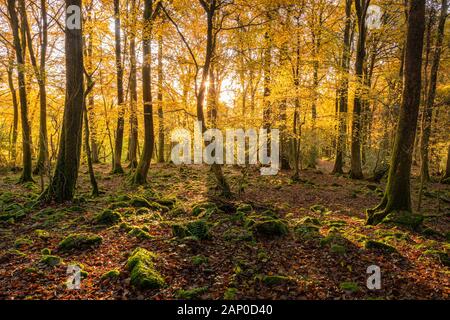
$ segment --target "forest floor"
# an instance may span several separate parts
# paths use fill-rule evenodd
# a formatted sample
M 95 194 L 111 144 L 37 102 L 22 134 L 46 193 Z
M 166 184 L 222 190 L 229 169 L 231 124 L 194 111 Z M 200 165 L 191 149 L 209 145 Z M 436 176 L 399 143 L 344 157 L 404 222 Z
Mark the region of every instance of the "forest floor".
M 81 167 L 76 200 L 69 204 L 47 207 L 35 207 L 32 202 L 40 192 L 39 184 L 16 185 L 18 174 L 5 173 L 0 178 L 0 299 L 176 299 L 180 298 L 221 299 L 450 299 L 449 243 L 450 219 L 450 187 L 432 182 L 425 193 L 421 212 L 425 218 L 422 227 L 416 229 L 394 224 L 365 225 L 365 209 L 373 207 L 379 202 L 385 182 L 378 184 L 366 181 L 357 181 L 328 174 L 329 166 L 325 163 L 317 170 L 302 170 L 300 182 L 292 183 L 289 172 L 281 172 L 276 176 L 261 176 L 254 167 L 243 180 L 240 168 L 227 166 L 224 170 L 235 193 L 231 199 L 222 199 L 216 193 L 209 168 L 205 166 L 176 167 L 168 164 L 151 166 L 148 187 L 133 188 L 127 183 L 128 175 L 111 175 L 109 164 L 95 165 L 101 196 L 90 198 L 89 178 L 85 167 Z M 134 286 L 127 263 L 128 256 L 138 246 L 156 254 L 151 267 L 165 279 L 161 289 L 139 289 Z M 67 250 L 59 243 L 67 236 L 74 233 L 100 236 L 102 242 Z M 68 265 L 77 264 L 83 270 L 80 290 L 69 290 L 66 285 Z M 370 290 L 366 287 L 367 267 L 378 265 L 381 271 L 381 290 Z M 186 226 L 191 222 L 200 220 L 206 223 L 187 235 L 175 231 L 174 226 Z M 110 207 L 114 215 L 102 225 L 97 215 Z M 418 179 L 412 178 L 413 198 L 417 199 Z

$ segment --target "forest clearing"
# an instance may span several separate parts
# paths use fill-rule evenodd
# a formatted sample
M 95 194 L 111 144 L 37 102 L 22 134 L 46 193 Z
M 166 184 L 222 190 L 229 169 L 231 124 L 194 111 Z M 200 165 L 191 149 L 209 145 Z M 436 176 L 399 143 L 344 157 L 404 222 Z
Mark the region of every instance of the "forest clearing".
M 401 299 L 448 300 L 450 293 L 450 66 L 448 0 L 195 0 L 0 0 L 0 300 L 397 300 Z

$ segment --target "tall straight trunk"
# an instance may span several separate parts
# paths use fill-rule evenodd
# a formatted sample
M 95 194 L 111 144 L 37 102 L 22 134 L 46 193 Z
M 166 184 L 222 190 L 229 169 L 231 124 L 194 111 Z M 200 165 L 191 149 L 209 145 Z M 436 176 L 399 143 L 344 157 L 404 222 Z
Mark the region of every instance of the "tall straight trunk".
M 161 34 L 158 37 L 158 98 L 158 118 L 159 122 L 158 135 L 159 133 L 158 140 L 158 151 L 159 149 L 158 158 L 158 162 L 162 163 L 166 160 L 164 158 L 165 153 L 164 126 L 163 98 L 163 65 L 162 61 L 163 57 L 163 39 Z
M 82 21 L 80 21 L 80 29 L 74 28 L 69 29 L 66 25 L 65 32 L 65 50 L 66 72 L 66 90 L 63 122 L 60 139 L 58 157 L 54 173 L 49 185 L 40 198 L 46 202 L 55 201 L 59 203 L 72 200 L 74 195 L 79 168 L 81 149 L 83 105 L 84 95 L 83 66 L 83 50 L 82 27 Z M 66 10 L 70 6 L 82 7 L 82 0 L 65 0 Z M 66 22 L 68 17 L 66 13 Z
M 145 184 L 153 153 L 154 143 L 153 107 L 152 103 L 151 80 L 151 43 L 152 21 L 152 0 L 144 0 L 144 19 L 142 45 L 143 45 L 143 58 L 142 75 L 144 115 L 144 144 L 140 160 L 133 177 L 133 182 L 136 184 Z
M 8 79 L 8 84 L 11 94 L 13 106 L 13 116 L 12 137 L 10 149 L 11 159 L 13 162 L 13 168 L 17 167 L 16 166 L 17 141 L 18 131 L 18 125 L 19 107 L 17 99 L 16 90 L 14 84 L 13 76 L 14 66 L 14 54 L 15 53 L 11 52 L 7 54 L 9 58 L 8 65 L 7 73 Z
M 136 0 L 131 0 L 131 21 L 130 44 L 130 90 L 130 116 L 129 120 L 130 126 L 128 152 L 129 161 L 130 161 L 129 167 L 133 169 L 136 168 L 138 163 L 137 158 L 138 132 L 137 105 L 137 78 L 136 55 Z
M 338 133 L 336 148 L 336 157 L 332 173 L 336 173 L 343 174 L 344 156 L 346 142 L 347 128 L 348 97 L 349 79 L 348 81 L 349 73 L 351 42 L 351 16 L 352 0 L 346 0 L 345 13 L 346 11 L 346 18 L 344 31 L 343 46 L 340 80 L 338 91 L 339 120 L 338 127 Z
M 448 181 L 450 177 L 450 145 L 449 143 L 447 154 L 446 168 L 444 177 L 442 178 L 442 182 L 446 182 L 449 183 L 450 181 Z
M 208 122 L 212 127 L 216 128 L 217 126 L 217 85 L 214 68 L 214 64 L 212 62 L 209 71 L 209 79 L 208 81 L 209 83 L 207 95 L 207 116 Z
M 442 6 L 437 30 L 436 43 L 435 43 L 430 75 L 430 79 L 428 87 L 428 93 L 426 97 L 426 102 L 424 111 L 422 117 L 421 155 L 421 178 L 424 182 L 428 182 L 430 180 L 429 169 L 429 141 L 431 133 L 433 107 L 436 94 L 437 79 L 444 35 L 444 31 L 448 8 L 447 0 L 442 0 Z
M 367 210 L 368 215 L 367 220 L 367 224 L 377 224 L 383 220 L 389 213 L 396 211 L 404 211 L 411 212 L 412 208 L 411 201 L 410 179 L 413 147 L 416 132 L 421 90 L 422 55 L 425 17 L 425 0 L 411 0 L 409 6 L 408 23 L 406 43 L 404 69 L 404 83 L 402 95 L 402 101 L 396 135 L 386 189 L 381 203 L 374 209 Z
M 367 10 L 370 0 L 355 0 L 355 3 L 358 21 L 358 33 L 357 49 L 355 67 L 355 73 L 357 80 L 357 85 L 355 93 L 353 110 L 352 129 L 351 154 L 351 168 L 350 177 L 354 179 L 362 179 L 363 177 L 361 162 L 361 110 L 363 102 L 363 87 L 364 83 L 363 76 L 363 71 L 366 52 L 365 48 L 366 36 L 366 25 L 365 23 Z
M 88 111 L 86 105 L 86 98 L 93 89 L 94 83 L 90 75 L 87 80 L 87 86 L 86 90 L 84 94 L 83 107 L 83 111 L 84 133 L 84 140 L 85 150 L 87 162 L 90 181 L 92 189 L 92 195 L 95 197 L 99 195 L 99 192 L 94 170 L 93 167 L 93 162 L 90 143 L 90 133 L 89 126 Z
M 207 36 L 205 60 L 202 72 L 201 81 L 197 96 L 196 106 L 197 112 L 197 119 L 202 125 L 203 134 L 207 129 L 203 109 L 206 90 L 206 84 L 210 71 L 211 63 L 214 53 L 215 39 L 213 23 L 217 7 L 217 3 L 216 0 L 210 0 L 208 4 L 204 0 L 199 0 L 206 12 L 207 18 Z M 210 165 L 218 184 L 224 196 L 229 196 L 231 192 L 228 183 L 223 174 L 221 165 L 214 163 Z
M 300 178 L 300 136 L 299 128 L 300 118 L 300 63 L 301 59 L 300 44 L 301 41 L 299 29 L 300 23 L 300 18 L 297 17 L 296 47 L 295 54 L 295 66 L 293 69 L 293 79 L 295 89 L 295 93 L 293 123 L 293 131 L 292 148 L 294 167 L 294 172 L 292 178 L 293 181 L 298 181 Z
M 265 46 L 263 56 L 264 89 L 263 94 L 264 99 L 263 101 L 264 105 L 263 114 L 263 128 L 269 130 L 271 125 L 272 119 L 271 120 L 272 115 L 270 98 L 271 92 L 271 87 L 270 89 L 271 81 L 271 75 L 272 53 L 272 41 L 270 32 L 269 30 L 264 33 L 264 42 Z
M 115 141 L 114 158 L 114 162 L 112 172 L 115 173 L 123 173 L 123 169 L 121 163 L 123 143 L 124 129 L 124 115 L 125 111 L 123 87 L 123 70 L 121 52 L 121 32 L 120 9 L 120 0 L 114 0 L 115 30 L 115 50 L 117 90 L 118 114 L 116 132 Z
M 20 0 L 21 13 L 25 26 L 26 40 L 31 61 L 38 84 L 39 90 L 40 113 L 39 142 L 39 152 L 36 166 L 33 173 L 36 174 L 40 174 L 44 172 L 48 163 L 48 145 L 47 122 L 47 114 L 46 109 L 47 105 L 46 90 L 46 73 L 45 75 L 47 45 L 48 39 L 47 34 L 48 24 L 47 19 L 46 2 L 45 0 L 41 0 L 41 15 L 42 20 L 41 33 L 40 56 L 40 61 L 38 66 L 33 46 L 31 32 L 25 7 L 24 1 Z
M 8 11 L 10 18 L 13 37 L 13 41 L 16 54 L 17 67 L 19 90 L 20 108 L 22 127 L 22 138 L 23 160 L 23 170 L 19 181 L 24 182 L 33 181 L 32 176 L 32 167 L 31 144 L 31 134 L 28 119 L 28 114 L 27 93 L 25 75 L 24 71 L 25 67 L 24 61 L 25 49 L 23 45 L 25 41 L 25 37 L 22 37 L 22 42 L 19 33 L 19 23 L 16 6 L 16 0 L 8 0 Z

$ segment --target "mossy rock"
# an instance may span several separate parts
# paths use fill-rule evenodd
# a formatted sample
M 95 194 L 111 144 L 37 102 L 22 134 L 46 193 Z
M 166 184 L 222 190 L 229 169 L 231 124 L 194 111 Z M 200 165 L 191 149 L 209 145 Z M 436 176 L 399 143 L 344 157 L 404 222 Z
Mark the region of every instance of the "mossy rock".
M 397 252 L 397 250 L 392 246 L 385 243 L 368 239 L 365 243 L 365 248 L 371 250 L 371 249 L 376 250 L 378 250 L 389 253 Z
M 393 224 L 405 226 L 410 227 L 414 229 L 417 229 L 422 223 L 424 219 L 424 216 L 418 214 L 414 214 L 410 212 L 405 211 L 401 211 L 399 212 L 395 211 L 395 212 L 390 213 L 383 219 L 381 223 L 386 224 Z
M 181 207 L 175 207 L 173 208 L 166 214 L 170 217 L 177 217 L 181 216 L 186 215 L 186 211 Z
M 138 215 L 146 215 L 151 213 L 152 211 L 150 209 L 143 207 L 142 207 L 135 210 L 135 214 Z
M 172 231 L 173 235 L 179 238 L 183 238 L 191 236 L 201 240 L 211 239 L 211 235 L 209 231 L 209 226 L 206 221 L 202 219 L 197 220 L 188 222 L 180 224 L 172 224 Z
M 165 285 L 165 281 L 162 275 L 155 269 L 153 261 L 156 258 L 155 254 L 143 248 L 138 247 L 133 251 L 128 259 L 126 266 L 131 274 L 131 284 L 141 289 L 157 289 L 161 288 Z
M 148 232 L 141 228 L 137 227 L 133 227 L 128 233 L 130 235 L 134 236 L 139 239 L 141 240 L 152 239 L 153 237 Z
M 175 206 L 177 202 L 177 198 L 175 197 L 162 197 L 160 198 L 154 197 L 147 199 L 157 203 L 170 209 L 174 207 Z
M 253 209 L 251 205 L 249 204 L 244 203 L 240 204 L 237 208 L 236 211 L 239 212 L 249 213 L 253 211 Z
M 207 292 L 208 288 L 206 285 L 205 287 L 201 287 L 189 289 L 187 290 L 181 289 L 176 291 L 175 293 L 175 297 L 178 299 L 188 300 L 193 299 L 198 299 L 199 297 Z
M 219 212 L 219 210 L 216 204 L 212 202 L 202 202 L 193 206 L 192 211 L 192 215 L 193 215 L 199 218 L 203 217 L 208 218 L 212 215 L 218 212 Z
M 338 244 L 332 244 L 330 248 L 330 252 L 333 253 L 342 255 L 346 253 L 346 247 Z
M 289 232 L 287 223 L 283 220 L 269 217 L 266 217 L 262 219 L 257 219 L 250 223 L 250 230 L 254 232 L 256 235 L 268 237 L 275 237 L 284 236 L 288 234 Z
M 102 240 L 102 237 L 94 234 L 84 233 L 80 233 L 78 234 L 72 234 L 63 239 L 59 244 L 58 248 L 63 251 L 74 249 L 85 249 L 101 244 Z
M 235 288 L 227 288 L 225 291 L 223 296 L 224 300 L 235 300 L 238 292 L 239 291 Z
M 104 275 L 101 276 L 101 280 L 114 280 L 120 277 L 120 271 L 116 269 L 112 269 L 102 274 Z
M 107 225 L 111 225 L 116 224 L 122 221 L 122 217 L 120 213 L 116 211 L 114 211 L 110 209 L 107 209 L 102 211 L 102 212 L 95 216 L 95 222 L 98 224 Z
M 223 234 L 223 239 L 229 241 L 251 241 L 253 240 L 253 236 L 252 232 L 244 228 L 237 227 L 233 226 L 226 230 Z
M 287 276 L 277 275 L 263 275 L 260 279 L 263 284 L 267 286 L 273 286 L 286 284 L 290 284 L 294 282 L 292 278 Z
M 306 216 L 299 221 L 300 224 L 306 224 L 310 225 L 321 226 L 321 224 L 320 220 L 314 217 Z
M 298 223 L 294 228 L 294 233 L 298 239 L 303 240 L 308 240 L 318 238 L 320 237 L 319 227 L 317 225 L 309 223 Z
M 153 201 L 149 201 L 144 198 L 140 197 L 133 197 L 129 202 L 129 206 L 137 208 L 142 208 L 142 207 L 150 209 L 156 211 L 166 212 L 169 211 L 169 208 L 158 203 Z
M 130 196 L 125 194 L 126 195 L 120 195 L 116 197 L 116 202 L 126 202 L 130 200 L 131 198 Z
M 54 267 L 55 266 L 59 265 L 62 261 L 63 260 L 59 257 L 54 255 L 45 255 L 40 259 L 40 263 L 42 263 L 48 266 Z
M 41 250 L 41 254 L 44 255 L 51 255 L 51 250 L 49 248 L 45 248 Z
M 328 235 L 320 240 L 320 242 L 319 242 L 321 246 L 333 245 L 340 245 L 345 246 L 346 242 L 347 244 L 347 239 L 344 237 L 343 237 L 341 233 L 337 232 L 329 231 Z
M 112 210 L 123 208 L 127 208 L 131 206 L 130 205 L 128 201 L 121 201 L 117 202 L 114 202 L 110 204 L 108 208 Z
M 344 282 L 340 283 L 340 289 L 344 291 L 346 291 L 352 293 L 358 292 L 359 290 L 358 284 L 353 282 Z
M 37 229 L 34 231 L 36 236 L 41 239 L 44 240 L 49 239 L 50 237 L 50 235 L 48 231 L 40 229 Z
M 14 242 L 14 247 L 17 248 L 22 248 L 33 244 L 33 242 L 30 238 L 26 237 L 18 237 Z
M 128 232 L 129 231 L 132 229 L 134 229 L 132 228 L 134 227 L 129 224 L 125 222 L 122 222 L 119 226 L 119 230 L 122 231 Z

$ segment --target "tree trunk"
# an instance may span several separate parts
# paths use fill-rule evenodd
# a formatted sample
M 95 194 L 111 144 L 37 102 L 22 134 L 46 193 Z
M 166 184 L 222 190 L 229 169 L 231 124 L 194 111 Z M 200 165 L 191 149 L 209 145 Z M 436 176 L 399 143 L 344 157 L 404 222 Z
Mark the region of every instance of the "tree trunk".
M 116 133 L 115 141 L 114 158 L 114 163 L 112 172 L 119 174 L 123 173 L 123 169 L 121 165 L 122 149 L 123 145 L 124 125 L 124 117 L 125 109 L 123 87 L 123 70 L 121 54 L 121 32 L 120 9 L 120 0 L 114 0 L 115 30 L 115 51 L 117 82 L 117 87 L 118 115 Z
M 163 97 L 163 65 L 162 61 L 163 57 L 163 39 L 161 34 L 158 37 L 158 98 L 158 118 L 159 122 L 158 135 L 158 163 L 164 163 L 165 159 L 164 158 L 165 153 L 164 126 Z
M 433 108 L 436 92 L 437 78 L 444 35 L 444 31 L 448 8 L 447 0 L 442 0 L 442 6 L 438 25 L 436 41 L 433 57 L 431 64 L 431 68 L 430 79 L 428 87 L 428 93 L 426 97 L 426 102 L 424 111 L 422 115 L 421 154 L 421 178 L 424 182 L 428 182 L 430 180 L 429 169 L 429 141 L 431 133 L 432 117 Z
M 8 79 L 8 85 L 11 93 L 13 106 L 13 120 L 12 135 L 12 139 L 10 149 L 11 159 L 13 162 L 13 169 L 16 168 L 16 159 L 17 147 L 18 125 L 18 118 L 19 108 L 17 99 L 16 90 L 14 86 L 13 74 L 14 66 L 14 54 L 15 53 L 11 52 L 7 54 L 9 58 L 8 65 L 7 73 Z
M 80 159 L 84 92 L 83 71 L 83 52 L 82 27 L 70 29 L 66 26 L 65 31 L 66 80 L 66 92 L 63 122 L 60 139 L 58 157 L 54 174 L 49 185 L 40 198 L 42 200 L 49 203 L 53 200 L 59 203 L 72 200 L 74 195 L 77 178 Z M 81 8 L 82 0 L 66 0 L 66 11 L 69 6 L 77 6 Z M 81 27 L 82 21 L 79 22 Z
M 146 183 L 147 176 L 153 154 L 154 142 L 153 108 L 152 103 L 151 80 L 151 43 L 152 21 L 152 0 L 144 0 L 144 14 L 143 37 L 142 41 L 143 49 L 143 56 L 142 77 L 143 91 L 144 117 L 144 144 L 140 160 L 133 177 L 133 182 L 136 184 L 142 184 Z
M 14 44 L 16 55 L 19 91 L 20 106 L 21 111 L 22 133 L 23 163 L 23 170 L 19 181 L 24 182 L 33 181 L 32 176 L 32 167 L 31 144 L 31 132 L 28 120 L 28 114 L 27 93 L 24 68 L 25 70 L 25 59 L 24 61 L 25 51 L 24 44 L 26 40 L 22 36 L 22 42 L 19 33 L 19 24 L 15 0 L 8 0 L 8 10 L 10 18 Z
M 447 155 L 446 168 L 445 174 L 443 178 L 442 177 L 442 182 L 444 183 L 448 183 L 450 179 L 450 145 L 449 143 Z
M 137 107 L 137 78 L 136 55 L 136 0 L 131 0 L 131 21 L 130 44 L 130 113 L 130 120 L 129 118 L 130 126 L 128 153 L 129 160 L 130 162 L 129 167 L 133 169 L 136 168 L 138 163 L 137 158 L 138 132 Z
M 386 189 L 382 201 L 376 208 L 368 210 L 367 224 L 375 225 L 382 221 L 387 214 L 396 211 L 406 211 L 411 212 L 412 207 L 411 202 L 410 178 L 413 147 L 417 125 L 417 121 L 420 102 L 421 88 L 422 55 L 425 17 L 425 0 L 415 0 L 410 2 L 409 7 L 407 35 L 404 68 L 404 84 L 402 96 L 402 102 L 392 157 Z
M 346 0 L 346 8 L 345 6 L 346 18 L 343 42 L 343 48 L 341 66 L 341 77 L 338 90 L 339 119 L 338 130 L 338 134 L 336 148 L 336 157 L 334 167 L 332 173 L 337 174 L 343 174 L 344 156 L 346 142 L 348 102 L 349 72 L 351 39 L 351 14 L 352 0 Z

